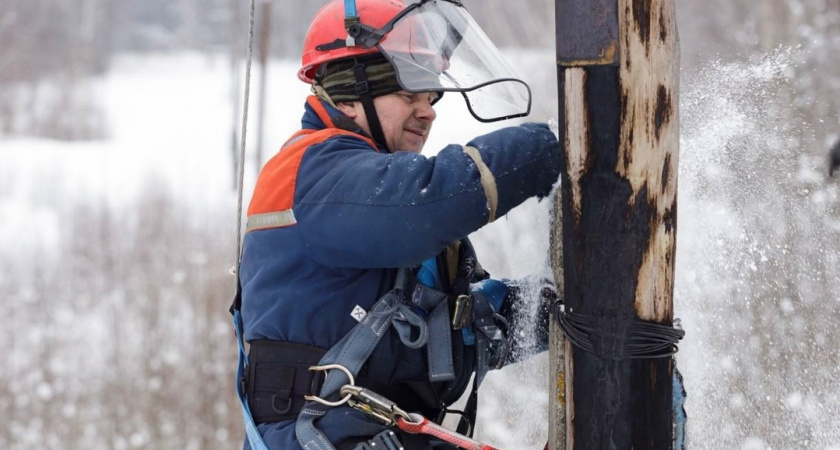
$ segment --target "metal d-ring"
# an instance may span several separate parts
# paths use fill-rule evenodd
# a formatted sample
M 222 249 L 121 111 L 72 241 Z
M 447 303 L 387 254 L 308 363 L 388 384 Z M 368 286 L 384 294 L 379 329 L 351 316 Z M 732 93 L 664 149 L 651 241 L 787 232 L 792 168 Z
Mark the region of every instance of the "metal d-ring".
M 334 369 L 342 370 L 348 378 L 350 386 L 355 386 L 354 375 L 344 366 L 337 364 L 328 364 L 326 365 L 309 367 L 309 370 L 314 371 L 324 371 Z M 316 395 L 305 395 L 304 399 L 308 401 L 314 401 L 329 406 L 334 407 L 339 406 L 347 402 L 352 396 L 352 394 L 348 394 L 339 400 L 334 402 L 325 400 Z

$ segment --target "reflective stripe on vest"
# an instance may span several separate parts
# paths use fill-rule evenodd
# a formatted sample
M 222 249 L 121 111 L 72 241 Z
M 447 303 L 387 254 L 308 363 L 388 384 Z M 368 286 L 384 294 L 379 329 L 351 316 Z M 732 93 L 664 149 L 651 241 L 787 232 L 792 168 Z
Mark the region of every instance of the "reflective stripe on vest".
M 246 232 L 263 229 L 270 228 L 286 227 L 297 223 L 292 209 L 291 209 L 281 211 L 268 213 L 256 214 L 248 217 L 246 224 Z

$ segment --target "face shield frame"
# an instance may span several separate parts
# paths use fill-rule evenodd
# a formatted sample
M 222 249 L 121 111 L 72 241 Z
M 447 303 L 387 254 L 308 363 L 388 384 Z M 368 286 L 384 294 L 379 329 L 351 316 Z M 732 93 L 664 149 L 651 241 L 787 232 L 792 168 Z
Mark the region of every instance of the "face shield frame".
M 530 86 L 518 77 L 495 46 L 474 21 L 459 0 L 421 0 L 407 6 L 380 28 L 375 28 L 355 20 L 347 23 L 348 36 L 366 49 L 376 47 L 394 66 L 400 86 L 407 92 L 459 92 L 463 97 L 472 116 L 480 122 L 486 123 L 527 116 L 531 111 L 532 99 Z M 423 79 L 434 80 L 425 85 L 412 85 L 409 73 L 416 72 L 420 66 L 412 63 L 406 63 L 407 59 L 402 57 L 406 52 L 394 48 L 388 42 L 389 34 L 411 19 L 421 22 L 419 26 L 424 27 L 422 16 L 424 8 L 441 19 L 446 26 L 445 38 L 453 38 L 448 49 L 440 48 L 438 53 L 434 48 L 425 51 L 442 61 L 435 70 L 424 69 Z M 492 60 L 497 64 L 486 71 L 487 78 L 463 85 L 448 71 L 452 67 L 453 56 L 470 30 L 475 30 L 470 41 L 487 56 L 486 60 Z M 511 110 L 498 114 L 486 114 L 477 110 L 483 95 L 486 104 L 509 105 Z M 451 24 L 450 17 L 453 13 L 456 19 L 463 21 L 463 29 L 459 30 Z M 496 69 L 506 73 L 498 77 L 492 72 Z M 430 38 L 429 30 L 421 30 Z M 414 38 L 409 28 L 410 40 Z M 445 39 L 438 42 L 441 46 Z

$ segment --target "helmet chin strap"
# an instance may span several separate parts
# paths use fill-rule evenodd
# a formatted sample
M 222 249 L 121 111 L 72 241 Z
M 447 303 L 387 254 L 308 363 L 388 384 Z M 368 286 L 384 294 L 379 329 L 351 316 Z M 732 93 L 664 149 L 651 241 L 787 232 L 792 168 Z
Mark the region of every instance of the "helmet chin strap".
M 364 63 L 357 61 L 353 68 L 356 82 L 355 87 L 355 93 L 359 96 L 365 112 L 371 136 L 376 143 L 390 152 L 388 148 L 380 122 L 374 105 L 373 98 L 371 94 Z
M 355 0 L 344 0 L 345 14 L 345 22 L 352 21 L 353 19 L 358 20 L 357 11 Z

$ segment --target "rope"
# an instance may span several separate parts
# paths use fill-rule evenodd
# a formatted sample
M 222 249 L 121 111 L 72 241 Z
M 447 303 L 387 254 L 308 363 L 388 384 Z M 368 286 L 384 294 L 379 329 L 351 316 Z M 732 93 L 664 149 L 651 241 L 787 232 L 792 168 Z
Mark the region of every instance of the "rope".
M 242 320 L 239 309 L 240 295 L 241 290 L 240 286 L 239 271 L 241 262 L 242 242 L 242 211 L 244 184 L 244 160 L 246 145 L 246 138 L 249 98 L 251 65 L 253 50 L 253 43 L 255 16 L 255 0 L 250 1 L 248 46 L 247 50 L 243 113 L 240 148 L 237 164 L 237 205 L 236 240 L 237 244 L 235 261 L 236 295 L 231 310 L 239 353 L 239 359 L 237 367 L 237 393 L 242 409 L 246 435 L 251 450 L 268 450 L 255 423 L 248 404 L 247 397 L 242 381 L 245 375 L 244 371 L 247 364 L 247 355 L 244 348 Z
M 251 0 L 250 5 L 248 46 L 247 50 L 243 113 L 241 132 L 240 150 L 237 163 L 237 203 L 236 240 L 237 244 L 235 262 L 235 272 L 238 281 L 238 276 L 241 262 L 242 242 L 242 213 L 244 182 L 244 160 L 246 148 L 246 138 L 248 114 L 251 64 L 253 49 L 255 14 L 255 0 Z
M 461 449 L 470 450 L 500 450 L 495 447 L 482 443 L 462 434 L 447 429 L 431 421 L 419 414 L 415 413 L 409 414 L 410 421 L 400 416 L 396 420 L 397 426 L 401 431 L 412 434 L 424 434 L 436 438 Z

